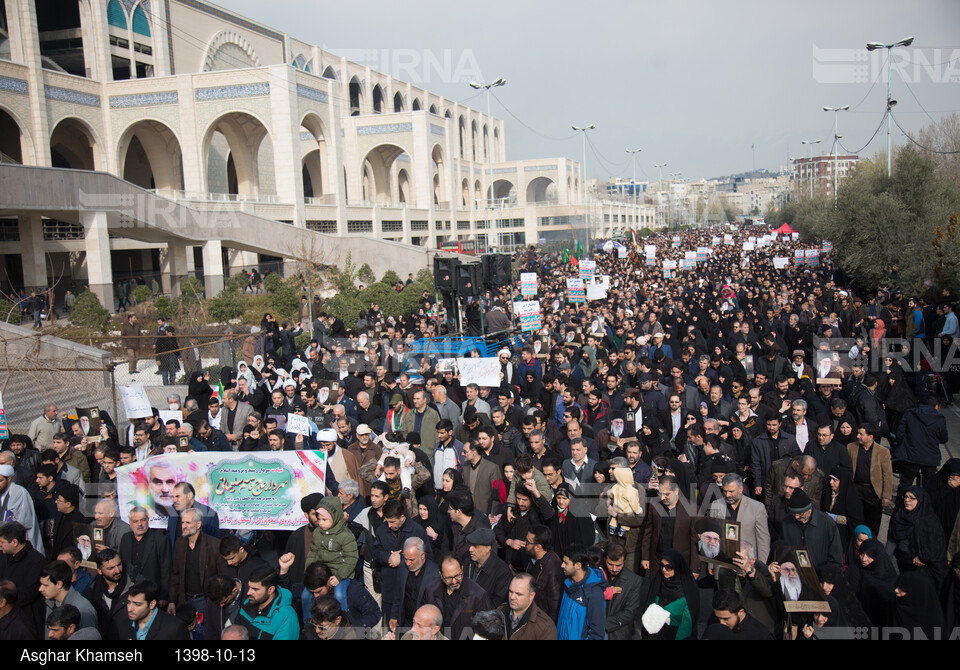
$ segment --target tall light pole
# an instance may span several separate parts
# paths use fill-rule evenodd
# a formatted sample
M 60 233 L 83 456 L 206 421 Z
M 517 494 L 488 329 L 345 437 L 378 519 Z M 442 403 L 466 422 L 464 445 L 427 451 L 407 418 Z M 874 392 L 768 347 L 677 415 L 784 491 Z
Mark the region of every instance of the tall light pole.
M 892 107 L 898 103 L 892 99 L 891 92 L 891 83 L 892 49 L 896 47 L 905 47 L 911 45 L 914 40 L 913 36 L 891 44 L 887 44 L 880 42 L 871 42 L 867 43 L 866 48 L 869 52 L 880 49 L 887 49 L 887 61 L 888 65 L 887 80 L 888 85 L 886 113 L 887 115 L 887 164 L 888 178 L 892 173 L 892 166 L 891 115 Z
M 842 137 L 838 135 L 838 117 L 839 111 L 845 111 L 850 109 L 849 104 L 844 106 L 833 108 L 827 106 L 823 106 L 823 110 L 829 112 L 834 112 L 835 118 L 833 152 L 834 156 L 834 165 L 833 170 L 834 184 L 833 188 L 835 209 L 837 209 L 838 169 L 838 140 Z
M 666 162 L 658 164 L 654 164 L 654 167 L 658 169 L 659 173 L 658 184 L 658 199 L 657 203 L 658 207 L 658 211 L 660 215 L 660 221 L 663 225 L 663 215 L 661 199 L 662 189 L 662 171 L 663 167 L 668 166 Z
M 595 124 L 591 124 L 585 127 L 571 126 L 574 131 L 582 132 L 582 161 L 580 170 L 581 192 L 582 202 L 584 206 L 584 223 L 589 232 L 589 215 L 586 197 L 586 132 L 596 128 Z
M 818 139 L 816 140 L 802 140 L 801 144 L 805 145 L 809 145 L 810 149 L 809 164 L 808 169 L 810 172 L 810 198 L 813 199 L 813 145 L 818 144 L 823 140 Z
M 643 148 L 638 148 L 634 150 L 628 149 L 624 150 L 631 154 L 633 162 L 632 164 L 633 170 L 632 184 L 634 207 L 634 219 L 636 215 L 637 198 L 636 191 L 636 157 L 637 153 L 641 152 Z
M 497 242 L 499 247 L 499 235 L 495 223 L 491 220 L 495 217 L 494 210 L 493 156 L 492 146 L 493 124 L 490 108 L 490 88 L 495 87 L 502 86 L 507 82 L 501 77 L 498 78 L 492 82 L 485 84 L 474 82 L 469 82 L 470 86 L 475 89 L 483 89 L 485 92 L 488 123 L 491 128 L 488 132 L 487 137 L 487 142 L 489 178 L 489 199 L 491 226 L 493 234 L 497 236 Z

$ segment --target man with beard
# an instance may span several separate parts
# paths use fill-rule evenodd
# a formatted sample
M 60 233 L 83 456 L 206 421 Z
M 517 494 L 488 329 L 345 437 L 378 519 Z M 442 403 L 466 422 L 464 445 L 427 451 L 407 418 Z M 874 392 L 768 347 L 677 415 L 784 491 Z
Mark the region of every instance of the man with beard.
M 762 503 L 744 496 L 743 480 L 741 476 L 735 473 L 729 473 L 723 477 L 721 487 L 724 499 L 712 501 L 709 511 L 709 516 L 721 520 L 734 520 L 740 522 L 740 541 L 748 543 L 757 549 L 757 558 L 762 561 L 770 554 L 770 539 L 766 509 Z
M 800 577 L 796 565 L 791 561 L 786 561 L 772 567 L 774 571 L 779 573 L 779 580 L 784 600 L 787 601 L 810 600 L 809 594 L 804 593 L 804 585 Z
M 746 611 L 742 598 L 736 591 L 721 589 L 714 594 L 713 601 L 714 614 L 719 622 L 711 625 L 707 628 L 702 638 L 706 640 L 773 640 L 771 633 L 762 623 L 755 619 Z
M 473 580 L 466 576 L 464 566 L 460 559 L 453 555 L 448 555 L 440 562 L 440 579 L 426 586 L 423 599 L 424 603 L 434 605 L 442 612 L 444 624 L 449 624 L 451 631 L 450 639 L 458 640 L 470 622 L 472 615 L 476 612 L 491 609 L 489 597 L 483 589 Z
M 138 575 L 126 570 L 119 553 L 109 547 L 96 554 L 98 575 L 84 592 L 84 596 L 93 606 L 97 613 L 99 630 L 105 640 L 120 640 L 120 631 L 125 630 L 128 619 L 126 615 L 126 592 L 138 579 Z
M 623 546 L 614 542 L 607 542 L 604 552 L 604 566 L 608 579 L 608 585 L 611 590 L 611 596 L 607 606 L 606 617 L 606 628 L 607 638 L 611 640 L 626 640 L 633 639 L 635 622 L 639 613 L 642 579 L 631 570 L 625 567 L 626 552 Z
M 293 554 L 295 560 L 288 571 L 292 583 L 302 582 L 304 571 L 306 567 L 305 559 L 312 542 L 312 534 L 319 525 L 319 518 L 315 509 L 317 504 L 323 496 L 319 493 L 312 493 L 301 499 L 301 508 L 306 516 L 307 524 L 294 531 L 287 540 L 285 554 Z
M 150 464 L 147 474 L 147 478 L 150 489 L 155 514 L 159 514 L 165 522 L 169 517 L 173 506 L 174 489 L 177 483 L 185 480 L 184 473 L 164 460 L 158 460 Z
M 813 568 L 819 572 L 826 565 L 832 565 L 841 569 L 843 565 L 843 550 L 836 524 L 825 513 L 813 508 L 811 500 L 803 490 L 795 490 L 787 502 L 787 517 L 784 522 L 782 532 L 784 543 L 790 546 L 806 546 Z
M 732 563 L 732 558 L 721 551 L 722 526 L 718 520 L 707 517 L 698 520 L 695 525 L 695 531 L 697 538 L 697 547 L 698 555 L 713 560 L 724 563 Z

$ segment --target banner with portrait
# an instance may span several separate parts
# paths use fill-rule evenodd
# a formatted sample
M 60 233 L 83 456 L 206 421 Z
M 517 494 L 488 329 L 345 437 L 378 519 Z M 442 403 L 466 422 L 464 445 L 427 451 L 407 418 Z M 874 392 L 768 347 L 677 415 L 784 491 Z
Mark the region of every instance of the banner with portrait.
M 118 502 L 122 520 L 129 522 L 130 511 L 136 507 L 146 507 L 152 528 L 166 528 L 173 502 L 174 487 L 181 482 L 189 482 L 195 490 L 195 500 L 214 509 L 219 516 L 221 529 L 295 530 L 306 523 L 299 501 L 305 496 L 315 492 L 323 494 L 325 490 L 326 454 L 321 451 L 279 451 L 275 452 L 204 452 L 164 454 L 117 468 Z
M 738 570 L 733 561 L 740 549 L 740 522 L 710 517 L 695 517 L 692 529 L 697 543 L 698 553 L 701 562 L 717 567 L 721 567 Z
M 771 571 L 776 573 L 775 580 L 780 588 L 786 612 L 830 612 L 831 608 L 806 547 L 792 547 L 780 546 L 775 549 L 774 560 L 770 565 Z

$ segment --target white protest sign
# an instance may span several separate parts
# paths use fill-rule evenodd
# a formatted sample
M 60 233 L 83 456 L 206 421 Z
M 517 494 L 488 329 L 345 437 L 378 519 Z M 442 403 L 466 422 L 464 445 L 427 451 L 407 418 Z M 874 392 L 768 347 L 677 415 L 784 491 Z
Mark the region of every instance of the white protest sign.
M 174 420 L 182 424 L 184 421 L 182 413 L 180 410 L 160 410 L 158 412 L 161 422 L 165 425 L 168 421 Z
M 787 257 L 774 257 L 773 260 L 774 267 L 779 270 L 784 269 L 788 264 L 790 259 Z
M 619 247 L 617 248 L 618 258 L 620 259 L 624 259 L 628 257 L 628 252 L 626 248 L 624 247 Z
M 533 296 L 537 295 L 537 273 L 520 273 L 520 285 L 521 295 L 526 296 Z
M 519 316 L 521 331 L 525 332 L 537 330 L 542 327 L 541 316 L 541 310 L 539 301 L 522 301 L 524 302 L 515 303 L 518 307 L 515 313 Z
M 287 414 L 286 432 L 296 434 L 307 436 L 311 435 L 311 423 L 307 416 L 292 414 Z
M 579 263 L 579 272 L 581 279 L 587 280 L 592 278 L 595 273 L 596 267 L 596 262 L 592 260 L 581 260 Z
M 586 287 L 586 297 L 587 301 L 602 300 L 607 297 L 607 288 L 600 284 L 588 284 Z
M 569 303 L 584 303 L 586 297 L 583 279 L 578 277 L 576 278 L 567 278 L 566 281 L 569 299 Z
M 473 383 L 483 387 L 499 387 L 501 382 L 500 376 L 501 370 L 498 358 L 458 358 L 457 363 L 460 375 L 460 383 L 464 386 Z
M 727 245 L 733 245 L 734 243 L 733 236 L 729 234 L 725 234 L 723 237 L 724 244 Z
M 129 419 L 149 417 L 153 415 L 153 411 L 142 384 L 118 385 L 121 396 L 122 402 L 126 416 Z
M 644 245 L 644 251 L 646 257 L 655 257 L 657 249 L 656 245 Z
M 744 242 L 742 246 L 744 252 L 750 252 L 754 251 L 755 247 L 755 243 L 753 242 Z

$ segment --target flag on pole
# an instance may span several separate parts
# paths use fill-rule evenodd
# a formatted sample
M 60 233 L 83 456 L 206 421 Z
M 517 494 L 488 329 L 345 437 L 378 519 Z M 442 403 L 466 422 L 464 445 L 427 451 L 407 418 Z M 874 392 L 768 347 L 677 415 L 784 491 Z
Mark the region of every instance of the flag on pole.
M 634 247 L 638 249 L 639 247 L 638 239 L 636 230 L 635 229 L 631 229 L 631 236 Z
M 223 404 L 224 391 L 222 381 L 218 381 L 217 387 L 213 392 L 212 397 L 216 397 L 221 405 Z

